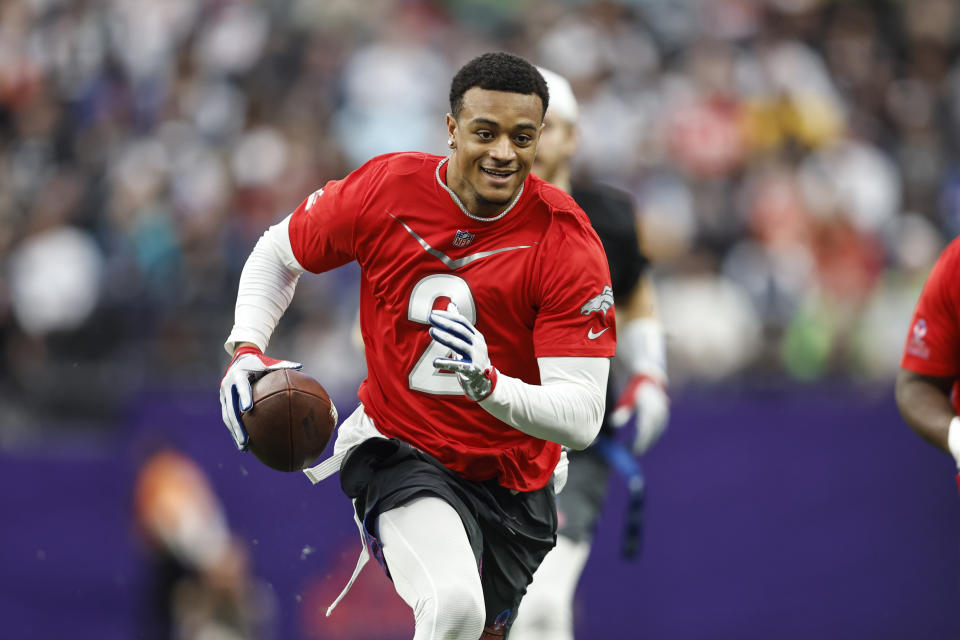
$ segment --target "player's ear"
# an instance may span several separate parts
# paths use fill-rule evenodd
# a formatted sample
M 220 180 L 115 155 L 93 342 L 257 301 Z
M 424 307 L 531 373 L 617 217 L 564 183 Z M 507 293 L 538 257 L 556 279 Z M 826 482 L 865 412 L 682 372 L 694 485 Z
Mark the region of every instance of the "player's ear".
M 457 145 L 456 144 L 457 122 L 455 117 L 450 113 L 446 113 L 446 124 L 448 131 L 448 139 L 453 141 L 453 146 Z

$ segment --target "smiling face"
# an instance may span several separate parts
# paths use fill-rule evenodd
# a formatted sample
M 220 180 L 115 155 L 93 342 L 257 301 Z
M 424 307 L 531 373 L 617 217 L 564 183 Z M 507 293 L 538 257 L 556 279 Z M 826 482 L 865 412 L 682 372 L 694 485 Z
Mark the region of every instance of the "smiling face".
M 447 114 L 448 132 L 454 147 L 447 174 L 447 183 L 471 213 L 484 217 L 494 217 L 510 204 L 530 172 L 535 158 L 543 111 L 542 103 L 539 95 L 490 90 L 474 87 L 463 93 L 463 105 L 457 117 Z

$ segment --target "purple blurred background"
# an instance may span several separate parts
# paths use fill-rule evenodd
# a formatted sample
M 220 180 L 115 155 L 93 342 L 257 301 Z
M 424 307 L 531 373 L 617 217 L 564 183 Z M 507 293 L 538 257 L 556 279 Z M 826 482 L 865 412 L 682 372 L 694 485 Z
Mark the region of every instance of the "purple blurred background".
M 717 389 L 676 397 L 671 431 L 644 461 L 648 485 L 647 530 L 643 555 L 631 563 L 618 559 L 624 488 L 615 485 L 578 595 L 577 624 L 583 638 L 954 638 L 960 636 L 960 504 L 949 459 L 921 443 L 901 422 L 889 394 L 842 386 L 757 390 Z M 276 472 L 233 450 L 211 394 L 159 395 L 142 398 L 122 437 L 24 456 L 0 458 L 0 508 L 5 521 L 0 534 L 0 611 L 4 637 L 118 640 L 138 637 L 137 616 L 145 559 L 131 532 L 130 506 L 135 440 L 162 432 L 198 460 L 221 494 L 231 524 L 250 544 L 257 572 L 270 587 L 278 614 L 273 630 L 276 638 L 402 638 L 411 635 L 410 616 L 375 565 L 366 567 L 362 581 L 329 619 L 321 613 L 346 581 L 360 549 L 347 502 L 333 479 L 313 488 L 303 476 Z M 338 399 L 344 412 L 351 402 Z

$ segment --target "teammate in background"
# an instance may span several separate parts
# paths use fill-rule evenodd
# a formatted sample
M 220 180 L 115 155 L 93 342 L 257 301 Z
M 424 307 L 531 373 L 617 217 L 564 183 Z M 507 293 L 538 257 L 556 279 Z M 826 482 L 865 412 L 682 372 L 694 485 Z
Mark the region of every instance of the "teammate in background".
M 592 442 L 601 427 L 609 365 L 616 348 L 612 288 L 603 248 L 586 215 L 568 194 L 530 173 L 549 99 L 545 81 L 531 64 L 511 54 L 491 53 L 471 60 L 453 77 L 446 123 L 450 156 L 400 152 L 376 157 L 343 179 L 329 182 L 259 240 L 241 275 L 234 327 L 224 346 L 233 357 L 221 383 L 222 414 L 239 450 L 248 446 L 241 413 L 251 405 L 251 381 L 271 369 L 300 366 L 262 354 L 304 271 L 323 272 L 354 260 L 361 266 L 361 325 L 368 371 L 359 391 L 360 407 L 339 426 L 333 457 L 306 473 L 315 481 L 339 470 L 341 487 L 352 500 L 364 543 L 359 572 L 369 547 L 391 577 L 397 592 L 415 611 L 415 638 L 505 638 L 531 575 L 554 544 L 557 522 L 555 491 L 566 475 L 561 446 L 582 450 Z
M 632 196 L 604 186 L 571 182 L 571 161 L 578 147 L 578 105 L 569 82 L 550 70 L 540 69 L 548 85 L 551 98 L 533 170 L 535 174 L 570 193 L 588 215 L 603 244 L 609 264 L 618 311 L 619 328 L 618 353 L 633 374 L 615 406 L 610 402 L 601 437 L 627 422 L 632 413 L 636 413 L 633 452 L 638 455 L 645 453 L 659 438 L 666 426 L 669 414 L 669 402 L 665 391 L 666 373 L 664 336 L 655 312 L 653 284 L 647 270 L 648 262 L 640 252 Z M 573 637 L 573 601 L 575 590 L 590 551 L 591 540 L 606 494 L 611 465 L 598 445 L 570 454 L 568 482 L 558 498 L 559 525 L 557 545 L 540 566 L 524 599 L 511 638 L 515 640 L 561 640 Z
M 960 238 L 953 240 L 938 258 L 925 284 L 913 314 L 905 345 L 895 391 L 897 405 L 904 420 L 917 434 L 935 446 L 951 454 L 960 470 L 960 419 L 957 415 L 960 410 Z M 957 478 L 960 487 L 960 474 Z

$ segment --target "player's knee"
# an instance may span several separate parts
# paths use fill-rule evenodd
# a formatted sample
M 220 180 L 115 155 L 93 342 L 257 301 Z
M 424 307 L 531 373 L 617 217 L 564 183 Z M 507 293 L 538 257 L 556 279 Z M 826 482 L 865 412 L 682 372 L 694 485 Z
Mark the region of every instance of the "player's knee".
M 439 640 L 444 639 L 479 638 L 483 632 L 485 617 L 485 610 L 482 590 L 478 586 L 462 583 L 438 585 L 435 616 L 437 633 L 433 636 Z

